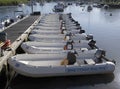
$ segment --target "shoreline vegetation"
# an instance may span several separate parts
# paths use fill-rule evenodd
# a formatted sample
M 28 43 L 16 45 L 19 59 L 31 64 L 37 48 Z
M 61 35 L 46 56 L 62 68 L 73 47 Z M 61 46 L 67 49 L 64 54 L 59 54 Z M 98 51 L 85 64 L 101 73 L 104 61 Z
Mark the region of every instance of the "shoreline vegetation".
M 14 5 L 18 5 L 22 3 L 27 3 L 29 1 L 27 0 L 0 0 L 0 6 L 9 6 L 7 5 L 11 6 Z
M 0 6 L 16 6 L 16 5 L 23 4 L 23 3 L 26 3 L 29 2 L 30 0 L 0 0 Z M 109 5 L 111 8 L 120 8 L 120 1 L 116 1 L 116 2 L 107 2 L 107 1 L 102 2 L 103 4 Z M 55 1 L 55 0 L 36 0 L 36 1 Z M 72 1 L 72 0 L 69 0 Z M 56 0 L 57 1 L 57 0 Z M 77 1 L 77 0 L 76 0 Z

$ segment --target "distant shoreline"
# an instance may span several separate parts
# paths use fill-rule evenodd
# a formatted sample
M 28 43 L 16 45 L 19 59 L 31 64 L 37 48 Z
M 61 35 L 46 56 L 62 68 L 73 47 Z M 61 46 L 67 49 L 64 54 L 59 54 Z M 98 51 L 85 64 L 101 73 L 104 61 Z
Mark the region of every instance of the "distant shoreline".
M 0 0 L 0 6 L 16 6 L 22 3 L 27 3 L 29 1 L 27 0 Z

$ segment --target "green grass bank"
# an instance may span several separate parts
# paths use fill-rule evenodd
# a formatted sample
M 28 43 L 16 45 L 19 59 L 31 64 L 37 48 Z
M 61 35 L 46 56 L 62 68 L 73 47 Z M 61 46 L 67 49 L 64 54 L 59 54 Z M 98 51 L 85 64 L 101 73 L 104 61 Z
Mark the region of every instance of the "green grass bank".
M 0 0 L 0 6 L 2 6 L 13 5 L 17 5 L 21 3 L 25 3 L 29 0 Z

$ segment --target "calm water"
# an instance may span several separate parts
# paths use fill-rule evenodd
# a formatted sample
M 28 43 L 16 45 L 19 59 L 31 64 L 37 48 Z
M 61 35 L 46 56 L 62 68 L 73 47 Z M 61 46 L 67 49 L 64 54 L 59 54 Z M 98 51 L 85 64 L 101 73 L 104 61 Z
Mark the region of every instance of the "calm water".
M 46 78 L 35 79 L 31 78 L 27 78 L 20 76 L 16 77 L 14 81 L 12 82 L 11 87 L 13 89 L 120 89 L 120 63 L 119 57 L 120 58 L 120 35 L 120 9 L 111 9 L 105 10 L 102 8 L 92 8 L 94 9 L 90 12 L 87 12 L 86 7 L 84 8 L 85 7 L 76 6 L 74 3 L 72 6 L 69 6 L 65 9 L 64 13 L 68 13 L 71 12 L 74 19 L 78 21 L 80 21 L 79 22 L 84 30 L 86 30 L 86 33 L 89 34 L 93 34 L 94 38 L 97 42 L 97 46 L 103 49 L 107 52 L 107 57 L 113 59 L 115 59 L 117 63 L 116 65 L 116 69 L 114 73 L 109 75 L 97 75 L 83 76 L 65 77 Z M 19 7 L 15 8 L 11 7 L 10 8 L 6 7 L 1 7 L 0 9 L 0 13 L 0 17 L 2 17 L 9 14 L 9 15 L 14 16 L 13 11 L 16 10 L 23 10 L 25 14 L 26 13 L 30 13 L 31 11 L 30 7 L 28 6 L 22 6 L 24 7 Z M 39 4 L 36 6 L 34 6 L 34 11 L 40 11 L 43 13 L 52 13 L 52 10 L 53 6 L 57 3 L 47 3 L 43 6 L 40 6 Z M 112 16 L 108 15 L 112 12 Z M 1 8 L 5 8 L 3 9 L 1 9 Z

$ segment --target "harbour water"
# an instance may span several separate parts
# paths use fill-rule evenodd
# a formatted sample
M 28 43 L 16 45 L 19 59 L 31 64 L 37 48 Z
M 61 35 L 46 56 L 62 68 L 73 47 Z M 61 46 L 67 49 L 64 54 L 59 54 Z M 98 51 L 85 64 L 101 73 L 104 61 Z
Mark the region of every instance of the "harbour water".
M 105 50 L 107 54 L 106 53 L 107 58 L 113 59 L 116 60 L 116 69 L 113 74 L 97 75 L 92 75 L 78 76 L 62 77 L 44 78 L 37 78 L 39 79 L 33 78 L 28 78 L 18 75 L 12 82 L 10 86 L 11 89 L 119 89 L 120 87 L 120 77 L 119 79 L 120 73 L 120 59 L 119 61 L 120 55 L 120 34 L 119 36 L 120 30 L 120 24 L 119 26 L 120 20 L 120 9 L 108 9 L 106 10 L 102 8 L 96 8 L 94 7 L 92 11 L 88 12 L 87 13 L 86 4 L 85 7 L 76 6 L 74 3 L 73 5 L 71 5 L 66 8 L 65 9 L 64 13 L 72 13 L 72 17 L 80 23 L 82 27 L 86 32 L 88 34 L 93 34 L 95 41 L 96 39 L 97 45 L 97 46 Z M 8 8 L 11 10 L 5 9 L 9 7 L 1 7 L 0 10 L 0 17 L 7 16 L 5 15 L 9 15 L 12 17 L 14 16 L 13 12 L 16 10 L 23 10 L 24 13 L 29 13 L 31 12 L 31 8 L 28 6 L 24 6 L 23 7 L 19 7 L 15 8 L 11 7 Z M 35 7 L 34 5 L 34 11 L 42 11 L 40 12 L 44 14 L 47 13 L 53 13 L 52 11 L 53 7 L 56 3 L 52 2 L 54 3 L 46 3 L 42 6 L 41 7 L 38 3 Z M 112 16 L 110 16 L 110 13 L 112 13 Z

